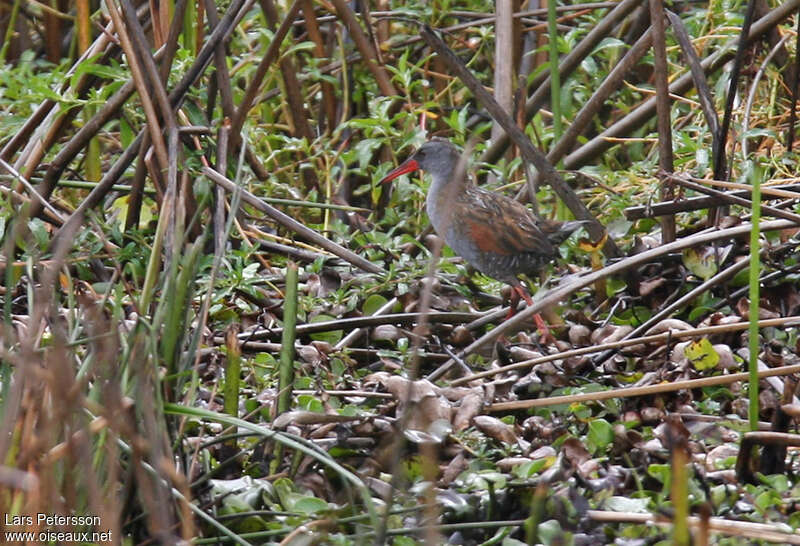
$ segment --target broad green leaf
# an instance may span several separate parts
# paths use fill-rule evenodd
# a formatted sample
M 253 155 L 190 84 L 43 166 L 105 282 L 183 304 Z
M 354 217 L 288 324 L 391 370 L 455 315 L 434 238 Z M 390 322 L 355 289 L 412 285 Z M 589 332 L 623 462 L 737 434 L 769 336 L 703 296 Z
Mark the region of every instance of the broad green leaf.
M 684 353 L 687 358 L 698 371 L 714 368 L 719 363 L 719 356 L 715 349 L 707 338 L 693 341 L 686 347 Z
M 704 280 L 708 279 L 717 273 L 718 269 L 718 265 L 724 263 L 733 246 L 731 245 L 715 248 L 714 245 L 700 248 L 690 248 L 683 251 L 683 263 L 691 272 Z
M 557 520 L 552 519 L 543 522 L 539 525 L 537 530 L 542 544 L 548 545 L 559 544 L 564 544 L 564 532 L 560 524 Z
M 652 464 L 648 466 L 647 473 L 652 477 L 665 484 L 669 481 L 671 474 L 670 468 L 668 464 Z
M 328 503 L 323 500 L 316 497 L 308 496 L 299 496 L 293 499 L 292 511 L 294 511 L 306 514 L 312 514 L 325 511 L 329 509 Z
M 690 271 L 702 279 L 707 280 L 717 272 L 717 265 L 713 253 L 708 253 L 701 249 L 690 248 L 683 251 L 683 263 Z
M 791 485 L 786 475 L 780 474 L 774 474 L 770 475 L 758 475 L 761 482 L 768 485 L 780 494 L 786 493 L 790 489 Z
M 320 413 L 324 413 L 324 408 L 322 403 L 319 399 L 312 395 L 302 394 L 298 396 L 298 405 L 301 409 L 314 412 Z
M 588 442 L 595 452 L 604 449 L 613 442 L 614 436 L 612 425 L 604 419 L 598 418 L 589 422 Z
M 310 334 L 311 339 L 318 341 L 324 341 L 333 344 L 339 343 L 343 336 L 343 330 L 330 330 L 332 331 L 319 332 Z M 310 321 L 312 323 L 325 322 L 335 320 L 335 318 L 331 316 L 323 314 L 314 316 Z
M 555 461 L 557 457 L 544 457 L 544 458 L 532 461 L 526 462 L 513 468 L 512 473 L 515 477 L 523 479 L 531 478 L 543 470 L 550 467 Z
M 625 42 L 616 38 L 607 37 L 602 40 L 593 50 L 591 54 L 592 55 L 604 49 L 618 47 L 627 48 L 628 46 Z
M 366 315 L 374 315 L 380 307 L 386 304 L 388 300 L 384 297 L 378 294 L 372 294 L 365 300 L 362 306 L 362 312 Z

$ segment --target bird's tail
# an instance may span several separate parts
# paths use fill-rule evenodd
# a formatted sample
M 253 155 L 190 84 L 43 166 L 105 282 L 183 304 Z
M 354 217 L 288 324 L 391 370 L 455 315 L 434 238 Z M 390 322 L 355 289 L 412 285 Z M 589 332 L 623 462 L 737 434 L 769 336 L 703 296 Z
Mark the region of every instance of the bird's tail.
M 569 221 L 558 224 L 556 228 L 547 232 L 548 240 L 555 246 L 557 246 L 564 242 L 572 233 L 580 228 L 590 224 L 592 221 L 581 220 L 579 221 Z

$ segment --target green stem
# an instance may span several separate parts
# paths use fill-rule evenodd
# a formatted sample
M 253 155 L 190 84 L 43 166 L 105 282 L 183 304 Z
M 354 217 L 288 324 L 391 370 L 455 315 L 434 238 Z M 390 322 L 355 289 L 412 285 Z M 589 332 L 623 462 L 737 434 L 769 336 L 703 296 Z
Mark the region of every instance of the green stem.
M 559 141 L 563 132 L 562 125 L 562 116 L 560 99 L 561 91 L 559 68 L 558 38 L 556 4 L 556 0 L 547 0 L 548 18 L 548 37 L 551 91 L 550 90 L 551 107 L 553 118 L 553 138 L 552 142 L 555 143 Z M 568 212 L 566 206 L 561 199 L 557 199 L 556 204 L 556 215 L 558 219 L 563 220 L 567 219 Z
M 556 0 L 548 0 L 548 37 L 550 70 L 551 92 L 551 105 L 553 117 L 553 142 L 557 142 L 560 138 L 562 133 L 562 121 L 561 117 L 559 59 L 557 39 L 558 35 L 557 28 Z
M 279 363 L 279 385 L 276 416 L 289 411 L 291 405 L 292 391 L 294 380 L 294 344 L 296 336 L 297 308 L 297 292 L 298 270 L 297 264 L 290 261 L 287 265 L 283 323 L 282 344 Z M 282 456 L 282 444 L 275 444 L 275 456 L 272 462 L 271 471 L 276 472 Z
M 226 336 L 226 347 L 227 351 L 226 358 L 225 381 L 223 392 L 223 412 L 236 418 L 238 415 L 238 399 L 241 369 L 241 347 L 236 335 L 239 331 L 239 327 L 230 327 Z M 236 446 L 236 439 L 234 438 L 231 443 Z
M 162 213 L 159 217 L 146 270 L 144 283 L 140 294 L 139 307 L 141 313 L 145 315 L 149 313 L 149 307 L 152 300 L 161 265 L 161 255 L 165 236 L 169 221 L 168 220 L 170 215 L 165 207 L 169 205 L 166 199 L 162 208 Z
M 282 339 L 282 344 L 280 356 L 279 387 L 279 393 L 277 407 L 277 414 L 284 413 L 290 409 L 294 376 L 294 353 L 295 331 L 297 319 L 297 292 L 298 266 L 293 262 L 289 262 L 287 266 Z
M 7 53 L 14 35 L 16 27 L 16 22 L 20 7 L 21 2 L 20 0 L 16 0 L 13 5 L 9 20 L 7 22 L 6 32 L 4 36 L 2 48 L 0 51 L 0 66 L 4 66 Z
M 763 170 L 753 163 L 750 170 L 750 176 L 752 187 L 752 209 L 750 241 L 749 282 L 749 387 L 749 414 L 750 428 L 754 431 L 758 430 L 759 405 L 758 378 L 759 332 L 758 324 L 760 292 L 759 282 L 760 260 L 759 249 L 760 245 L 761 185 Z
M 673 531 L 673 544 L 677 546 L 687 546 L 691 543 L 688 522 L 689 513 L 688 498 L 689 494 L 688 485 L 688 467 L 687 446 L 681 442 L 677 442 L 678 444 L 672 450 L 671 498 L 674 510 Z

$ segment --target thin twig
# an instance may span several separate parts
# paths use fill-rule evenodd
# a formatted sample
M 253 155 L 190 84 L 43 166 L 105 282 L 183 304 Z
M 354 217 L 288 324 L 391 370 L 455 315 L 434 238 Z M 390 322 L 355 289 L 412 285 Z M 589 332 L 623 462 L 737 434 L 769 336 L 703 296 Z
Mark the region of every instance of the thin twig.
M 33 200 L 40 204 L 59 220 L 63 224 L 66 220 L 59 211 L 48 202 L 37 190 L 33 185 L 4 160 L 0 159 L 0 165 L 16 180 L 21 183 Z
M 800 535 L 795 532 L 786 532 L 785 526 L 743 521 L 716 518 L 709 518 L 707 524 L 710 531 L 744 538 L 789 544 L 800 544 Z M 668 527 L 672 525 L 671 521 L 658 514 L 622 512 L 612 511 L 588 510 L 587 515 L 590 519 L 602 523 L 634 523 L 644 525 L 656 525 Z M 705 523 L 701 517 L 692 516 L 688 518 L 689 526 L 699 531 Z
M 791 34 L 787 34 L 777 42 L 762 62 L 751 83 L 745 106 L 741 133 L 742 156 L 746 161 L 748 157 L 747 145 L 750 116 L 755 95 L 758 85 L 765 72 L 768 65 L 781 49 L 786 42 L 791 38 Z
M 611 350 L 616 350 L 637 345 L 662 343 L 677 339 L 703 337 L 744 330 L 748 328 L 748 323 L 743 322 L 678 331 L 671 331 L 639 337 L 634 337 L 603 344 L 574 349 L 523 361 L 473 374 L 453 380 L 449 385 L 458 386 L 466 384 L 475 380 L 493 376 L 515 370 L 526 369 L 539 364 Z M 759 322 L 760 328 L 788 326 L 796 322 L 800 323 L 800 316 L 768 319 Z
M 283 22 L 275 33 L 269 46 L 258 66 L 232 119 L 231 133 L 234 139 L 234 144 L 238 145 L 236 139 L 242 128 L 247 114 L 254 104 L 268 70 L 272 63 L 277 59 L 281 44 L 289 31 L 301 5 L 301 0 L 295 0 L 290 7 Z
M 747 199 L 709 188 L 687 180 L 679 176 L 671 176 L 670 179 L 687 188 L 716 197 L 720 201 L 724 203 L 743 205 L 749 209 L 752 209 L 752 202 Z M 768 215 L 788 220 L 795 223 L 796 225 L 800 225 L 800 215 L 772 207 L 761 204 L 761 208 L 762 212 Z
M 655 314 L 628 334 L 621 339 L 625 340 L 633 338 L 647 331 L 660 321 L 668 317 L 676 310 L 692 301 L 697 297 L 713 287 L 722 283 L 732 278 L 739 272 L 745 269 L 748 264 L 748 260 L 741 260 L 710 278 Z M 593 360 L 593 365 L 598 366 L 616 351 L 610 351 Z
M 627 387 L 605 391 L 508 402 L 495 403 L 488 407 L 487 412 L 504 412 L 565 404 L 570 404 L 606 400 L 616 398 L 626 398 L 686 390 L 696 389 L 713 386 L 726 385 L 741 381 L 748 381 L 749 372 L 742 372 L 733 374 L 681 381 L 662 383 L 639 387 Z M 760 370 L 758 374 L 759 379 L 777 376 L 789 375 L 800 372 L 800 364 Z
M 419 312 L 376 315 L 338 319 L 327 321 L 310 323 L 296 326 L 297 335 L 303 335 L 334 330 L 348 330 L 352 328 L 370 327 L 385 324 L 404 324 L 419 323 L 423 317 L 423 313 Z M 433 323 L 464 323 L 475 319 L 476 313 L 454 312 L 429 312 L 427 321 Z M 281 334 L 283 328 L 275 328 L 266 330 L 258 330 L 240 334 L 241 339 L 256 340 L 274 337 Z

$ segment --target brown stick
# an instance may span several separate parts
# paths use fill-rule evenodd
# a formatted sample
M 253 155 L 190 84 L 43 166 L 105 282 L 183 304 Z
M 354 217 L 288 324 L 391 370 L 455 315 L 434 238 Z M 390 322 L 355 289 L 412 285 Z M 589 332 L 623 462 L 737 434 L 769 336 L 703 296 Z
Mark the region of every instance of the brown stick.
M 754 18 L 756 1 L 748 0 L 747 8 L 740 33 L 733 63 L 730 72 L 724 112 L 719 131 L 721 145 L 716 151 L 717 155 L 712 158 L 714 179 L 727 180 L 729 175 L 727 171 L 725 148 L 737 90 L 741 68 L 743 64 L 746 50 L 750 43 L 750 29 Z M 709 226 L 713 223 L 713 219 L 716 215 L 716 211 L 712 209 L 709 213 Z
M 125 224 L 126 231 L 138 229 L 141 218 L 141 210 L 144 199 L 144 191 L 147 179 L 147 167 L 145 161 L 150 145 L 148 134 L 144 134 L 140 144 L 139 151 L 133 177 L 131 183 L 131 190 L 129 194 L 128 211 L 126 215 Z M 163 196 L 163 189 L 160 180 L 154 179 L 153 184 L 158 194 L 156 198 L 158 203 L 162 202 Z
M 352 37 L 355 44 L 366 63 L 368 68 L 375 78 L 381 93 L 387 96 L 392 97 L 398 95 L 386 70 L 378 63 L 376 54 L 369 42 L 353 12 L 344 0 L 330 0 L 336 10 L 338 15 L 347 27 Z
M 186 92 L 205 69 L 213 53 L 214 48 L 218 42 L 224 40 L 233 29 L 233 24 L 240 14 L 245 4 L 244 0 L 232 0 L 220 23 L 209 36 L 189 69 L 171 92 L 169 98 L 175 109 L 179 108 L 185 97 Z M 51 248 L 61 236 L 75 228 L 74 223 L 80 223 L 85 212 L 99 203 L 124 172 L 139 152 L 145 131 L 143 129 L 132 143 L 105 174 L 102 179 L 88 195 L 53 238 L 51 242 Z
M 713 335 L 744 330 L 750 327 L 748 322 L 743 322 L 724 325 L 719 325 L 681 331 L 672 331 L 638 337 L 631 337 L 608 343 L 595 346 L 583 347 L 514 363 L 506 366 L 472 374 L 454 380 L 449 384 L 453 386 L 460 386 L 475 380 L 493 376 L 511 371 L 526 369 L 538 364 L 612 350 L 616 350 L 636 345 L 661 343 L 679 339 Z M 773 319 L 768 319 L 758 322 L 761 328 L 785 326 L 794 322 L 800 322 L 800 317 L 795 316 Z
M 168 130 L 176 130 L 177 126 L 175 115 L 169 100 L 168 95 L 146 37 L 143 29 L 137 18 L 133 6 L 129 0 L 119 0 L 123 9 L 123 14 L 125 18 L 125 24 L 129 32 L 132 45 L 138 54 L 148 84 L 154 94 L 163 120 Z
M 511 112 L 513 107 L 512 99 L 513 65 L 514 59 L 512 53 L 514 46 L 513 41 L 513 29 L 512 20 L 513 6 L 511 0 L 496 0 L 495 5 L 496 14 L 495 33 L 495 60 L 494 91 L 495 101 L 507 112 Z M 495 119 L 491 132 L 491 140 L 494 141 L 504 133 L 503 129 Z
M 697 90 L 698 96 L 705 119 L 712 137 L 712 155 L 716 155 L 714 151 L 720 146 L 719 129 L 719 121 L 709 86 L 698 55 L 682 20 L 674 13 L 669 10 L 665 10 L 671 24 L 674 34 L 680 45 L 691 72 L 694 86 Z
M 105 0 L 122 48 L 127 56 L 133 80 L 140 98 L 147 122 L 147 126 L 157 159 L 160 171 L 166 171 L 169 166 L 169 160 L 165 142 L 162 136 L 161 127 L 155 108 L 150 98 L 146 79 L 140 65 L 140 61 L 129 38 L 127 30 L 117 9 L 114 0 Z
M 651 27 L 653 34 L 654 74 L 656 94 L 657 124 L 659 159 L 660 196 L 662 200 L 674 200 L 674 188 L 667 175 L 673 172 L 673 159 L 671 121 L 670 111 L 671 103 L 669 95 L 668 74 L 668 69 L 665 40 L 664 9 L 662 0 L 649 0 Z M 662 216 L 660 220 L 662 232 L 662 242 L 668 243 L 674 241 L 676 233 L 674 216 Z
M 648 218 L 665 214 L 670 214 L 701 209 L 721 204 L 719 198 L 704 196 L 702 197 L 694 197 L 677 201 L 656 203 L 655 204 L 635 206 L 624 209 L 624 213 L 627 219 L 632 220 L 637 220 L 643 218 Z M 763 199 L 767 199 L 771 195 L 777 195 L 770 192 L 776 189 L 794 188 L 797 186 L 791 185 L 782 185 L 780 186 L 768 187 L 762 188 L 762 195 Z M 728 193 L 729 195 L 742 196 L 750 196 L 750 191 L 736 191 Z M 695 181 L 714 184 L 718 181 L 712 181 L 700 179 L 690 179 Z
M 712 532 L 726 534 L 734 536 L 786 544 L 800 544 L 800 535 L 794 532 L 788 532 L 776 525 L 751 522 L 730 520 L 721 518 L 710 518 L 706 521 L 701 517 L 692 516 L 687 519 L 693 529 L 701 531 L 704 525 Z M 646 525 L 655 524 L 661 526 L 670 526 L 672 522 L 658 514 L 602 511 L 598 510 L 587 510 L 587 516 L 594 521 L 606 523 L 632 523 Z
M 33 152 L 37 154 L 44 154 L 49 148 L 48 142 L 44 142 L 38 145 L 31 140 L 32 136 L 44 121 L 55 115 L 51 111 L 56 104 L 55 100 L 45 99 L 28 119 L 20 130 L 16 132 L 0 152 L 0 158 L 8 160 L 23 144 L 27 143 L 26 150 L 30 150 L 32 146 L 41 146 L 42 150 Z M 109 43 L 111 43 L 110 34 L 113 24 L 109 23 L 104 32 L 99 35 L 88 50 L 83 52 L 79 59 L 74 63 L 63 79 L 64 83 L 59 91 L 62 95 L 72 86 L 72 77 L 76 70 L 88 58 L 104 51 L 110 55 Z M 87 84 L 93 76 L 89 74 L 83 74 L 74 87 L 74 92 L 80 96 L 87 88 Z M 30 163 L 31 158 L 27 156 L 18 166 L 25 162 Z M 38 159 L 34 164 L 38 167 Z M 61 123 L 57 120 L 53 123 Z
M 614 67 L 586 103 L 575 116 L 572 122 L 559 140 L 547 155 L 548 160 L 554 164 L 561 160 L 588 126 L 591 120 L 599 111 L 608 97 L 619 88 L 629 70 L 633 68 L 646 53 L 652 42 L 652 33 L 647 30 L 634 44 Z
M 300 7 L 301 0 L 295 0 L 290 7 L 284 20 L 276 32 L 253 77 L 245 92 L 244 96 L 231 121 L 231 128 L 232 144 L 238 148 L 240 134 L 247 114 L 253 105 L 269 68 L 277 57 L 282 43 L 291 27 Z
M 86 145 L 90 140 L 120 109 L 136 89 L 133 80 L 129 80 L 110 97 L 100 108 L 93 117 L 80 128 L 59 151 L 49 165 L 38 188 L 39 193 L 48 200 L 65 168 Z M 37 215 L 40 210 L 34 209 L 31 214 Z
M 323 39 L 319 27 L 313 4 L 311 0 L 302 0 L 302 8 L 307 32 L 309 37 L 314 44 L 314 55 L 319 59 L 326 59 Z M 321 83 L 322 99 L 326 122 L 325 126 L 330 131 L 336 126 L 336 101 L 333 87 L 330 82 L 323 80 Z
M 284 56 L 278 61 L 284 83 L 284 94 L 288 108 L 294 135 L 293 136 L 306 139 L 310 143 L 314 140 L 314 135 L 308 120 L 308 114 L 304 105 L 304 100 L 302 94 L 302 86 L 297 76 L 297 70 L 294 62 L 291 58 Z M 278 13 L 272 0 L 260 0 L 261 5 L 271 29 L 277 27 Z M 318 189 L 318 181 L 315 170 L 309 166 L 300 168 L 306 191 Z M 314 161 L 301 161 L 308 165 Z M 308 160 L 308 157 L 301 157 L 302 160 Z
M 228 125 L 230 125 L 230 120 L 235 112 L 231 82 L 227 64 L 226 53 L 224 43 L 220 43 L 215 47 L 214 54 L 215 75 L 220 96 L 220 99 L 223 115 L 228 118 Z M 216 27 L 219 23 L 219 18 L 214 0 L 205 0 L 205 4 L 206 14 L 210 28 Z M 226 169 L 218 169 L 224 174 Z M 218 156 L 218 162 L 222 159 Z
M 723 203 L 736 204 L 744 206 L 751 210 L 753 204 L 750 200 L 706 187 L 678 176 L 671 176 L 670 179 L 687 188 L 713 196 Z M 761 208 L 762 214 L 785 219 L 793 222 L 797 225 L 800 225 L 800 215 L 765 205 L 761 203 Z

